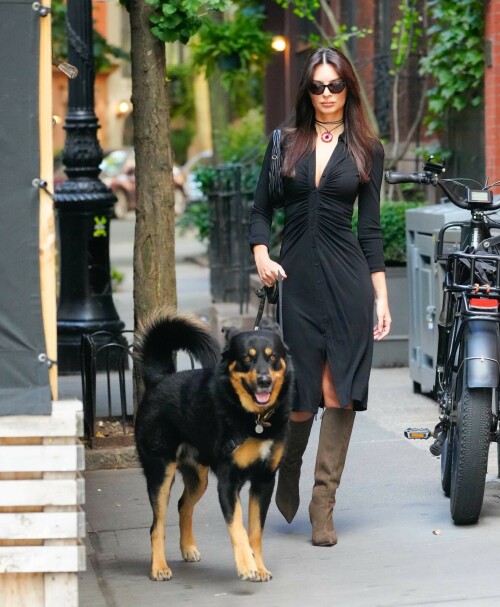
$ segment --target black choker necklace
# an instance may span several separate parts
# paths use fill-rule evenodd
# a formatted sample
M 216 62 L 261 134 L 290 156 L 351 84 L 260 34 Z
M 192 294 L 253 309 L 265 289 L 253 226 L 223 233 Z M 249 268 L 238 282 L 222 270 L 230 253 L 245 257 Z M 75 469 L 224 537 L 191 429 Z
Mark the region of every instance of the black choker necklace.
M 337 121 L 327 122 L 323 122 L 316 120 L 315 121 L 319 126 L 325 130 L 320 136 L 321 140 L 326 143 L 332 142 L 333 138 L 332 132 L 344 123 L 344 119 L 341 119 Z M 330 129 L 323 125 L 335 125 Z

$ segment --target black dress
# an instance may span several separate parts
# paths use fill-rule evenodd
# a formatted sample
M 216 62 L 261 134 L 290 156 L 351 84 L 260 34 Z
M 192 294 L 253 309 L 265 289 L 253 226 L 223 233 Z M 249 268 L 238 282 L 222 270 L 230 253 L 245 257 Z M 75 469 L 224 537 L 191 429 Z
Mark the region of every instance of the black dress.
M 380 222 L 380 190 L 383 168 L 383 147 L 379 145 L 374 153 L 370 182 L 361 183 L 355 161 L 348 152 L 342 133 L 321 177 L 318 188 L 315 184 L 316 162 L 315 150 L 297 162 L 295 178 L 284 178 L 285 214 L 280 262 L 288 276 L 283 283 L 283 333 L 294 362 L 297 392 L 294 410 L 315 412 L 322 403 L 322 375 L 324 364 L 328 361 L 341 407 L 353 402 L 354 410 L 367 409 L 368 385 L 373 353 L 374 293 L 370 273 L 385 270 Z M 271 143 L 267 150 L 257 188 L 250 222 L 249 237 L 251 246 L 262 243 L 268 247 L 273 210 L 268 190 Z M 356 197 L 358 201 L 358 239 L 350 227 Z

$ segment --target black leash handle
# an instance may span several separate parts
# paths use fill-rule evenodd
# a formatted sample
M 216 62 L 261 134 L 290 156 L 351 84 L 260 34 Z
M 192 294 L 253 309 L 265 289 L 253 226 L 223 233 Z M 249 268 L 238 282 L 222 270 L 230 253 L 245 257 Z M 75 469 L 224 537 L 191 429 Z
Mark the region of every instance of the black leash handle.
M 254 330 L 258 330 L 261 322 L 264 310 L 267 294 L 266 288 L 263 286 L 255 291 L 256 295 L 259 297 L 260 301 L 258 310 L 254 325 Z M 282 330 L 283 329 L 282 320 L 282 281 L 283 281 L 281 273 L 278 270 L 278 308 L 279 324 Z
M 283 330 L 283 326 L 282 305 L 283 298 L 282 295 L 282 277 L 280 272 L 278 272 L 278 290 L 279 294 L 278 299 L 278 324 L 280 325 L 282 332 Z
M 255 291 L 256 295 L 260 298 L 259 306 L 254 325 L 254 330 L 258 330 L 260 323 L 262 319 L 265 303 L 266 297 L 266 292 L 263 286 Z

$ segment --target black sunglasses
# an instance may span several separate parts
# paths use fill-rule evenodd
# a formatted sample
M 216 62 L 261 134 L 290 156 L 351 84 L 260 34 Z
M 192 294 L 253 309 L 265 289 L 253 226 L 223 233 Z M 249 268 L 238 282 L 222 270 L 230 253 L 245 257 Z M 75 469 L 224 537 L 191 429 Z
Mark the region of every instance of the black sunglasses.
M 340 94 L 345 88 L 347 84 L 343 81 L 336 81 L 328 84 L 324 84 L 319 82 L 312 82 L 309 86 L 309 92 L 314 95 L 322 95 L 327 87 L 329 92 L 333 94 Z

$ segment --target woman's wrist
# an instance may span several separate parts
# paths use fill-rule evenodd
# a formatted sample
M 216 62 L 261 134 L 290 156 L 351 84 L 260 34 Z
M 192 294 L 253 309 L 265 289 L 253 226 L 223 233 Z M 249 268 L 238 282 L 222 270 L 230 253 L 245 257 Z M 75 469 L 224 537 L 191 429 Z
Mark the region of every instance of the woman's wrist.
M 259 259 L 265 259 L 269 258 L 269 254 L 267 246 L 262 244 L 258 244 L 260 245 L 255 245 L 253 248 L 253 253 L 256 260 Z

